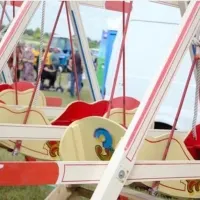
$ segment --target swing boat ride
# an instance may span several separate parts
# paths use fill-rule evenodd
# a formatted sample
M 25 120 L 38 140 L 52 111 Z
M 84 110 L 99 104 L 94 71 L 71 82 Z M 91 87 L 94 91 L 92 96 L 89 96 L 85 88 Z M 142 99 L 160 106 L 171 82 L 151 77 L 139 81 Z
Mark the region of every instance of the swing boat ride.
M 123 79 L 125 84 L 125 42 L 131 13 L 134 8 L 134 2 L 122 1 L 114 2 L 110 1 L 94 2 L 61 1 L 59 10 L 47 48 L 49 49 L 62 9 L 66 8 L 66 20 L 68 24 L 72 52 L 73 52 L 72 35 L 70 19 L 75 33 L 79 39 L 79 47 L 89 81 L 94 103 L 88 103 L 81 101 L 78 93 L 78 100 L 70 104 L 63 110 L 56 107 L 47 108 L 46 99 L 43 93 L 39 91 L 40 79 L 44 64 L 40 57 L 38 78 L 35 86 L 25 83 L 0 84 L 0 141 L 1 147 L 10 150 L 16 157 L 19 152 L 24 155 L 27 161 L 20 162 L 0 161 L 0 186 L 51 185 L 59 185 L 46 199 L 69 199 L 77 192 L 76 188 L 81 188 L 85 185 L 98 185 L 91 196 L 91 200 L 126 199 L 158 199 L 155 195 L 159 193 L 176 198 L 200 199 L 199 148 L 200 141 L 199 136 L 200 127 L 197 123 L 197 119 L 199 95 L 199 84 L 196 85 L 195 112 L 193 127 L 187 133 L 175 129 L 187 91 L 191 77 L 196 71 L 196 83 L 200 83 L 199 58 L 194 56 L 173 125 L 171 130 L 157 130 L 153 128 L 156 112 L 161 103 L 187 49 L 191 47 L 191 43 L 199 51 L 198 37 L 200 24 L 200 2 L 192 1 L 185 5 L 185 9 L 177 36 L 161 69 L 155 77 L 144 98 L 141 102 L 131 97 L 126 97 L 125 86 L 123 92 L 123 97 L 114 98 L 121 60 L 123 60 Z M 79 3 L 83 4 L 121 12 L 123 16 L 123 31 L 121 45 L 111 93 L 109 100 L 102 100 L 88 47 L 80 18 Z M 19 4 L 9 2 L 13 6 L 19 6 L 19 11 L 14 17 L 0 43 L 0 73 L 7 67 L 7 62 L 29 22 L 39 6 L 42 2 L 42 15 L 41 30 L 43 30 L 45 9 L 45 1 L 24 1 Z M 137 192 L 126 191 L 131 183 L 139 183 L 144 187 L 148 188 L 151 195 L 141 194 L 137 196 Z M 6 3 L 4 3 L 2 12 L 5 12 Z M 42 50 L 42 35 L 40 50 Z M 44 59 L 48 56 L 46 52 Z M 76 63 L 73 56 L 73 63 Z M 50 121 L 53 115 L 54 120 Z

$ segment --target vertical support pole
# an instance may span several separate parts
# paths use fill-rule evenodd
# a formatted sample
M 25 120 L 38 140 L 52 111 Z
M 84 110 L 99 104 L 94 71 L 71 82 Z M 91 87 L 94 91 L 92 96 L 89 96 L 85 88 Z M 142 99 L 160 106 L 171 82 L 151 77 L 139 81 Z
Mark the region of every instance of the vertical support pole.
M 6 64 L 5 68 L 4 68 L 2 73 L 4 78 L 5 83 L 9 84 L 13 84 L 13 82 L 10 69 L 7 64 Z
M 68 3 L 69 2 L 65 1 L 65 6 L 67 18 L 68 29 L 70 38 L 71 49 L 72 57 L 72 72 L 70 73 L 74 73 L 75 79 L 76 91 L 77 95 L 77 99 L 80 100 L 79 86 L 78 81 L 77 67 L 76 65 L 75 54 L 73 46 L 74 46 L 73 43 L 72 33 L 71 28 L 71 23 L 70 16 L 69 12 L 70 12 L 68 8 L 69 6 L 68 7 Z
M 86 35 L 84 29 L 80 14 L 79 5 L 76 1 L 70 1 L 70 6 L 71 10 L 70 15 L 71 13 L 72 24 L 74 29 L 73 29 L 78 39 L 79 46 L 79 50 L 84 64 L 86 73 L 88 78 L 90 88 L 92 97 L 94 101 L 97 101 L 102 99 L 102 94 L 101 96 L 100 89 L 98 83 L 96 74 L 89 47 Z
M 14 68 L 14 75 L 15 89 L 15 97 L 16 105 L 18 105 L 18 87 L 17 82 L 18 82 L 17 78 L 18 68 L 17 58 L 18 54 L 17 56 L 18 52 L 16 50 L 15 48 L 12 57 L 13 55 L 13 63 L 12 68 Z M 15 1 L 13 1 L 13 6 L 12 4 L 13 8 L 13 20 L 15 17 Z
M 126 50 L 125 52 L 126 43 L 124 43 L 123 52 L 122 58 L 123 62 L 123 66 L 122 70 L 123 72 L 122 71 L 123 77 L 123 124 L 125 128 L 126 126 Z M 123 0 L 123 9 L 122 16 L 123 14 L 122 18 L 123 24 L 122 22 L 123 26 L 123 38 L 125 34 L 125 22 L 126 24 L 125 15 L 125 1 Z

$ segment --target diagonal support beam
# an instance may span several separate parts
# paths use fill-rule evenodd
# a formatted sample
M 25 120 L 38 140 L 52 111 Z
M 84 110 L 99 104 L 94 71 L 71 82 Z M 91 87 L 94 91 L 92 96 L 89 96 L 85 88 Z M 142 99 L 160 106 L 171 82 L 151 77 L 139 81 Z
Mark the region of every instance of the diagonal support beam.
M 80 13 L 79 8 L 79 3 L 75 1 L 70 1 L 70 6 L 71 12 L 70 10 L 71 15 L 71 19 L 73 27 L 73 29 L 78 40 L 80 54 L 82 55 L 82 59 L 85 67 L 86 74 L 88 78 L 89 84 L 90 89 L 93 100 L 96 101 L 101 100 L 102 98 L 100 91 L 99 85 L 97 79 L 94 66 L 92 59 L 91 53 L 89 47 L 87 38 L 85 34 L 84 27 L 82 22 Z
M 0 73 L 2 72 L 3 68 L 11 55 L 14 49 L 19 41 L 29 22 L 40 4 L 40 1 L 27 1 L 29 0 L 25 1 L 24 2 L 20 8 L 16 16 L 11 23 L 8 29 L 3 37 L 1 42 L 0 43 Z
M 9 68 L 7 63 L 6 63 L 4 68 L 3 71 L 3 75 L 5 79 L 5 82 L 8 84 L 13 84 L 13 81 L 10 68 Z
M 125 183 L 134 167 L 136 161 L 136 157 L 139 150 L 147 134 L 147 131 L 151 124 L 161 103 L 180 64 L 180 62 L 189 46 L 191 43 L 191 41 L 197 30 L 200 25 L 200 2 L 193 0 L 188 7 L 187 11 L 183 17 L 182 22 L 176 38 L 162 67 L 160 72 L 156 76 L 152 84 L 147 92 L 134 117 L 124 137 L 119 144 L 107 168 L 104 173 L 102 178 L 95 191 L 91 199 L 96 200 L 117 199 Z

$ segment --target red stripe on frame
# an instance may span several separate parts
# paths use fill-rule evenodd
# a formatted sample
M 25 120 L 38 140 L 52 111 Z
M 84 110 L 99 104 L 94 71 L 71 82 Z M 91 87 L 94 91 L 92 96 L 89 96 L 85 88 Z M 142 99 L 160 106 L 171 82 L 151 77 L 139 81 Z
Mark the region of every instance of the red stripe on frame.
M 27 12 L 32 4 L 32 3 L 33 2 L 30 1 L 26 2 L 26 5 L 20 14 L 18 20 L 12 28 L 12 29 L 9 33 L 6 39 L 4 39 L 6 40 L 1 42 L 4 42 L 1 47 L 0 50 L 0 57 L 1 57 L 7 47 L 8 46 L 11 39 L 12 38 L 14 37 L 15 31 L 16 33 L 21 23 L 21 21 L 24 17 L 24 16 Z
M 163 82 L 164 78 L 165 78 L 167 73 L 170 68 L 171 63 L 172 63 L 174 58 L 176 54 L 180 44 L 184 38 L 185 35 L 191 22 L 199 7 L 200 3 L 200 2 L 196 2 L 196 3 L 184 27 L 182 32 L 175 45 L 164 67 L 157 81 L 156 85 L 151 94 L 149 99 L 148 100 L 138 121 L 129 139 L 125 148 L 125 150 L 129 149 L 128 154 L 126 155 L 128 155 L 132 144 L 137 136 L 137 132 L 138 132 L 141 125 L 142 125 L 143 121 L 146 117 L 147 114 L 150 107 L 153 102 L 156 95 Z M 130 161 L 132 161 L 131 159 Z
M 33 185 L 41 185 L 52 184 L 56 184 L 58 178 L 59 172 L 59 168 L 56 162 L 48 162 L 40 164 L 39 162 L 27 162 L 15 163 L 9 162 L 11 163 L 5 163 L 5 161 L 2 165 L 0 162 L 0 185 L 3 186 L 12 186 Z
M 16 7 L 20 7 L 22 5 L 23 1 L 10 1 L 10 3 L 13 7 L 14 4 Z
M 105 7 L 108 11 L 109 10 L 120 12 L 123 12 L 123 1 L 106 1 L 105 3 Z M 125 7 L 124 12 L 127 13 L 132 9 L 132 4 L 129 2 L 125 2 Z

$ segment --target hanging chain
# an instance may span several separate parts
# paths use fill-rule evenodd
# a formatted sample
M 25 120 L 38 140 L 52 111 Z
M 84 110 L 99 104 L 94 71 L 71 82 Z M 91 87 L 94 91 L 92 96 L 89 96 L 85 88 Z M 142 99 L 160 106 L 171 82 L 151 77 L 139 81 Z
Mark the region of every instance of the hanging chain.
M 43 51 L 44 33 L 44 29 L 45 19 L 45 15 L 46 1 L 43 1 L 42 8 L 42 15 L 41 26 L 40 41 L 40 52 L 39 56 L 38 69 L 38 75 L 42 67 Z M 38 99 L 40 90 L 41 80 L 40 78 L 39 83 L 36 90 L 35 96 L 33 102 L 33 106 L 36 106 Z
M 193 119 L 192 124 L 192 131 L 194 139 L 197 139 L 196 126 L 197 122 L 198 112 L 199 96 L 200 82 L 200 60 L 197 61 L 196 70 L 196 87 L 195 96 L 194 111 Z M 196 51 L 198 55 L 200 52 L 200 47 L 198 46 L 196 46 Z
M 200 85 L 200 60 L 198 59 L 196 66 L 196 86 L 195 97 L 194 108 L 194 112 L 192 124 L 192 131 L 194 139 L 197 139 L 196 127 L 198 114 L 198 109 L 199 99 L 200 95 L 199 97 L 200 91 L 199 93 Z M 196 35 L 191 43 L 195 46 L 196 53 L 194 54 L 199 55 L 200 53 L 200 42 Z

